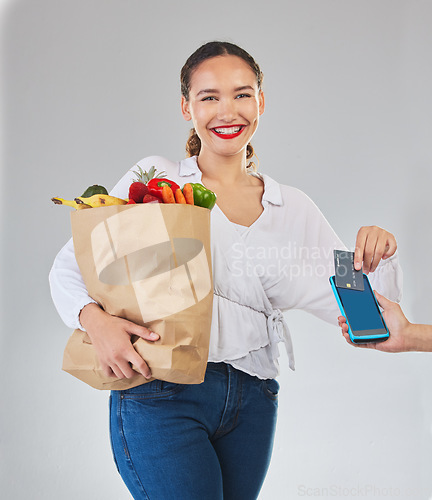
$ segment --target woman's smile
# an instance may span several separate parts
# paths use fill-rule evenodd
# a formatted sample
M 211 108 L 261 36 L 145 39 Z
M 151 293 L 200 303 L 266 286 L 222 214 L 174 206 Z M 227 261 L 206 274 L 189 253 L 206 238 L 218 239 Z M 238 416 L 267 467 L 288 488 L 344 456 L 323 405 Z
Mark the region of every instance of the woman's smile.
M 217 136 L 223 139 L 232 139 L 238 137 L 245 129 L 245 125 L 232 125 L 234 126 L 224 127 L 217 127 L 209 129 Z

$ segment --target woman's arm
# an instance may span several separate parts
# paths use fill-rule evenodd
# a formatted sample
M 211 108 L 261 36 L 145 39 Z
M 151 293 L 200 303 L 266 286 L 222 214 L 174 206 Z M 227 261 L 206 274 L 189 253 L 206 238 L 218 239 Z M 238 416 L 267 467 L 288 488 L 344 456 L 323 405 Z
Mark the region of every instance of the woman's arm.
M 289 291 L 291 298 L 295 297 L 293 308 L 304 310 L 332 324 L 337 324 L 336 319 L 340 313 L 329 283 L 329 276 L 334 274 L 334 249 L 347 250 L 346 246 L 341 241 L 317 206 L 305 194 L 300 192 L 301 196 L 297 193 L 296 204 L 297 231 L 304 227 L 300 240 L 296 233 L 297 246 L 311 250 L 304 253 L 308 256 L 299 263 L 299 267 L 307 270 L 309 265 L 313 271 L 309 273 L 305 273 L 297 279 Z M 370 270 L 369 278 L 373 287 L 386 294 L 394 300 L 400 300 L 402 285 L 402 273 L 396 251 L 396 242 L 392 234 L 376 226 L 367 226 L 360 229 L 357 236 L 356 247 L 356 257 L 364 266 Z M 290 230 L 291 236 L 295 231 Z
M 82 309 L 89 303 L 97 303 L 89 296 L 76 260 L 74 250 L 72 238 L 70 239 L 57 255 L 55 259 L 49 275 L 49 281 L 52 299 L 59 315 L 65 324 L 72 329 L 78 329 L 85 330 L 79 320 L 79 316 Z

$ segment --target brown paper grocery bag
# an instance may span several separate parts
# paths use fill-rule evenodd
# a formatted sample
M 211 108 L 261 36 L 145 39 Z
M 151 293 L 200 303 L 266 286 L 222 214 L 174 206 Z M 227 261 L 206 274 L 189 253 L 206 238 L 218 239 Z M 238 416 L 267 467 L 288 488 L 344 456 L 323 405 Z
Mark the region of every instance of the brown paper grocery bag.
M 208 355 L 213 293 L 210 245 L 210 210 L 190 205 L 152 203 L 144 204 L 101 207 L 74 212 L 71 216 L 73 238 L 76 258 L 90 296 L 99 303 L 105 311 L 147 327 L 159 334 L 161 338 L 156 342 L 149 342 L 140 338 L 133 339 L 133 346 L 151 368 L 153 378 L 177 383 L 190 384 L 201 383 L 204 379 Z M 69 340 L 64 353 L 63 369 L 93 387 L 100 389 L 124 389 L 133 387 L 149 381 L 139 374 L 132 379 L 120 379 L 104 376 L 93 347 L 86 333 L 76 329 Z

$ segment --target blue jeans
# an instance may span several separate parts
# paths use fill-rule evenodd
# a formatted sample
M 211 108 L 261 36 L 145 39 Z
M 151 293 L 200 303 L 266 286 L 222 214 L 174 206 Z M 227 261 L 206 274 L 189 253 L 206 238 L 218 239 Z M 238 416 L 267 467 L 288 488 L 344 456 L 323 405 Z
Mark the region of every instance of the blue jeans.
M 118 470 L 134 499 L 172 500 L 252 500 L 257 498 L 265 477 L 270 461 L 277 415 L 277 393 L 280 386 L 275 379 L 262 380 L 240 371 L 225 363 L 208 363 L 204 383 L 195 385 L 177 384 L 156 380 L 128 390 L 112 391 L 110 399 L 110 428 L 112 449 Z

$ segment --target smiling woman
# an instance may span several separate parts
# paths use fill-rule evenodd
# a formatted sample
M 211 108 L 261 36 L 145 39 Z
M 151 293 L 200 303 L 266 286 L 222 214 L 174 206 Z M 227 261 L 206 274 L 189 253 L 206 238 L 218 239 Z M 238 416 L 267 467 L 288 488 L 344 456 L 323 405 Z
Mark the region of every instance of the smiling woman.
M 179 185 L 201 183 L 217 194 L 217 203 L 211 213 L 211 250 L 214 296 L 208 364 L 204 383 L 195 385 L 176 384 L 154 379 L 135 388 L 111 393 L 110 428 L 113 452 L 118 469 L 134 498 L 170 500 L 251 500 L 257 498 L 270 463 L 277 413 L 278 343 L 285 343 L 291 368 L 295 367 L 290 334 L 282 312 L 291 309 L 302 309 L 335 324 L 339 313 L 327 277 L 319 270 L 331 268 L 333 249 L 346 249 L 313 202 L 301 191 L 279 183 L 252 167 L 253 149 L 250 142 L 256 132 L 265 107 L 261 70 L 252 57 L 238 46 L 225 42 L 209 42 L 189 57 L 181 72 L 181 109 L 184 118 L 194 125 L 186 148 L 189 157 L 177 163 L 158 156 L 144 158 L 125 175 L 111 192 L 112 196 L 125 197 L 137 167 L 146 170 L 154 166 Z M 132 362 L 148 378 L 152 377 L 150 368 L 131 346 L 131 335 L 137 335 L 154 342 L 147 328 L 108 314 L 89 296 L 76 263 L 72 241 L 57 255 L 50 276 L 52 295 L 58 311 L 69 327 L 86 329 L 106 374 L 128 379 L 133 376 Z M 386 231 L 375 226 L 359 230 L 356 254 L 367 271 L 374 271 L 370 279 L 374 288 L 395 300 L 401 294 L 395 237 Z M 298 253 L 285 251 L 292 248 L 303 250 Z M 156 332 L 163 338 L 165 331 Z
M 182 69 L 181 74 L 182 109 L 185 120 L 191 120 L 190 105 L 192 78 L 196 68 L 200 66 L 200 75 L 204 76 L 202 63 L 209 64 L 208 70 L 211 72 L 212 67 L 223 71 L 224 79 L 221 83 L 224 88 L 228 82 L 232 86 L 228 89 L 229 99 L 256 99 L 259 95 L 260 103 L 260 115 L 264 110 L 264 95 L 262 91 L 263 74 L 260 68 L 251 55 L 236 45 L 226 42 L 210 42 L 199 49 L 189 57 Z M 198 83 L 195 78 L 194 83 L 197 88 L 196 96 L 192 95 L 192 100 L 211 101 L 219 101 L 221 88 L 206 88 L 204 78 Z M 192 127 L 186 150 L 190 156 L 199 155 L 201 148 L 201 140 L 199 134 Z M 225 130 L 223 126 L 213 132 L 223 138 L 233 138 L 241 134 L 243 130 L 241 124 L 235 128 L 231 125 L 232 130 L 227 130 L 225 123 Z M 251 160 L 255 154 L 252 145 L 248 141 L 246 159 Z M 237 59 L 228 60 L 222 56 L 232 56 Z M 239 86 L 236 86 L 234 76 L 238 78 Z M 253 161 L 248 166 L 254 167 Z M 236 75 L 228 71 L 235 71 Z M 217 58 L 215 62 L 212 58 Z M 210 74 L 206 75 L 211 78 Z

